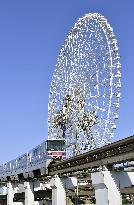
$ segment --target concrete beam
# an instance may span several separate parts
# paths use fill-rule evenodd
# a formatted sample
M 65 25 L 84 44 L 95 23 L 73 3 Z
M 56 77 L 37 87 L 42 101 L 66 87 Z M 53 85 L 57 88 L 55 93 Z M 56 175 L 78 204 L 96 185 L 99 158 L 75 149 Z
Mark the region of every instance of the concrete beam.
M 122 171 L 120 172 L 111 172 L 111 176 L 116 180 L 116 184 L 117 182 L 119 187 L 121 189 L 128 187 L 130 187 L 134 185 L 134 172 L 130 172 Z
M 7 193 L 7 187 L 5 186 L 1 187 L 0 188 L 0 195 L 6 195 Z

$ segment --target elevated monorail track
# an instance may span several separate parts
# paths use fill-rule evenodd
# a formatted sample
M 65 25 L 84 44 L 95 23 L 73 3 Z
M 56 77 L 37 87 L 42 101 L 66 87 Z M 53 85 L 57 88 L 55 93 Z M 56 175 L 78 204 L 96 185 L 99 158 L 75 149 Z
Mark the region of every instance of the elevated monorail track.
M 126 138 L 113 143 L 105 146 L 88 152 L 74 157 L 64 161 L 50 165 L 49 168 L 49 175 L 55 175 L 57 174 L 61 175 L 74 172 L 91 169 L 92 171 L 94 168 L 98 168 L 101 166 L 110 166 L 116 164 L 132 161 L 134 160 L 134 136 L 133 136 Z

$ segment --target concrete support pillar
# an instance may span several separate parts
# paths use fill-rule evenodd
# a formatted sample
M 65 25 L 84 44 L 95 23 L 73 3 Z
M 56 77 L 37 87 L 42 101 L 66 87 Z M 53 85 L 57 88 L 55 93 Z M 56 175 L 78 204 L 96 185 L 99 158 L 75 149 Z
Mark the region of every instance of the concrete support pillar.
M 25 205 L 34 205 L 34 190 L 33 183 L 31 182 L 24 182 L 25 194 Z
M 118 205 L 122 205 L 122 201 L 120 192 L 118 186 L 118 184 L 115 177 L 109 172 L 111 171 L 102 171 L 94 173 L 91 174 L 92 184 L 95 189 L 95 191 L 96 205 L 114 205 L 114 204 Z
M 72 187 L 77 187 L 77 178 L 73 177 L 66 178 L 62 179 L 57 176 L 56 176 L 50 180 L 50 185 L 52 189 L 52 205 L 66 205 L 67 201 L 66 203 L 66 190 L 64 189 L 74 188 Z
M 8 182 L 7 185 L 7 205 L 13 205 L 14 204 L 13 200 L 14 196 L 14 192 L 13 187 L 11 182 Z
M 52 189 L 52 205 L 66 205 L 66 194 L 63 180 L 57 176 L 56 177 L 51 179 L 50 184 L 50 185 Z

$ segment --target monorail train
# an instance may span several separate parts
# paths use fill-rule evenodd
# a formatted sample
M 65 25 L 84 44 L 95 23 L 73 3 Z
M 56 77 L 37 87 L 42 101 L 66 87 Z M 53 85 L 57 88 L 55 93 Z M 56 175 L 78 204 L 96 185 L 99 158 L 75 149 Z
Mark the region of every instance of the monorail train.
M 0 178 L 3 177 L 9 176 L 15 173 L 18 174 L 22 172 L 23 169 L 26 172 L 34 170 L 37 166 L 38 166 L 40 169 L 42 164 L 42 167 L 47 166 L 46 162 L 52 159 L 60 159 L 65 158 L 66 154 L 65 147 L 65 139 L 57 139 L 55 140 L 49 140 L 45 141 L 28 152 L 22 155 L 15 159 L 4 164 L 0 165 Z

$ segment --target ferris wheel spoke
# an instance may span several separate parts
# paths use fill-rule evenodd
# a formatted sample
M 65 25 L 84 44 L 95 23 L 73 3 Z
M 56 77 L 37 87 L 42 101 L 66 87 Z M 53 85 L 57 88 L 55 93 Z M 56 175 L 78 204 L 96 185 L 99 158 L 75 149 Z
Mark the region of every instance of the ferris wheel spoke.
M 120 82 L 121 74 L 121 70 L 120 58 L 118 51 L 117 41 L 112 29 L 106 19 L 100 14 L 95 13 L 93 14 L 88 14 L 78 20 L 67 36 L 59 54 L 55 68 L 52 80 L 49 98 L 48 109 L 48 136 L 51 140 L 62 136 L 57 133 L 63 133 L 63 136 L 66 140 L 66 145 L 67 157 L 82 153 L 86 151 L 103 145 L 110 142 L 116 128 L 116 121 L 118 118 L 118 112 L 121 93 L 120 95 L 121 81 Z

